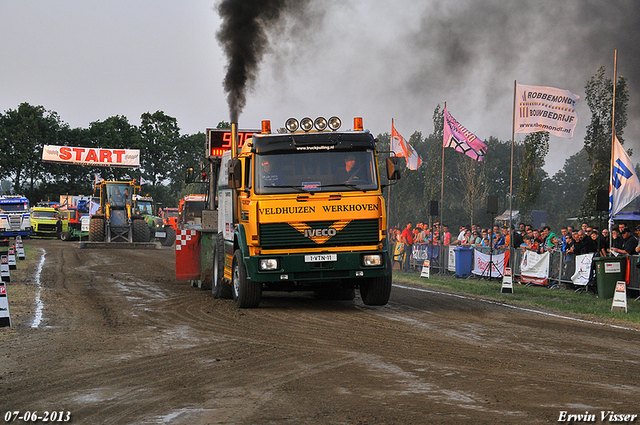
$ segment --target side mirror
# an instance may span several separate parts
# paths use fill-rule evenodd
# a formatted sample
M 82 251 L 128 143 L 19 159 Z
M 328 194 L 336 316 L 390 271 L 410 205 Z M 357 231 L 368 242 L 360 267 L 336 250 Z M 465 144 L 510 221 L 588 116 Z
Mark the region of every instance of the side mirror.
M 240 160 L 234 159 L 231 164 L 229 168 L 229 186 L 233 189 L 239 189 L 242 185 L 242 164 Z
M 387 158 L 386 162 L 387 174 L 388 180 L 399 180 L 401 177 L 400 169 L 398 167 L 398 157 L 389 157 L 391 158 Z

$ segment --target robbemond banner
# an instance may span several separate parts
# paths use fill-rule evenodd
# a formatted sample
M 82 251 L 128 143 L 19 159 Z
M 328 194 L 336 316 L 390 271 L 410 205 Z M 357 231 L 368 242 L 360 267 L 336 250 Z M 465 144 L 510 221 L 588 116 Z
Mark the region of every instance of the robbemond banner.
M 593 252 L 588 254 L 578 255 L 576 257 L 576 270 L 571 279 L 574 285 L 582 286 L 587 285 L 590 279 L 591 273 L 591 268 L 593 256 Z
M 486 277 L 498 278 L 504 276 L 505 265 L 509 260 L 508 251 L 501 253 L 495 253 L 492 255 L 486 254 L 474 249 L 474 267 L 472 271 L 473 274 Z
M 550 254 L 548 251 L 543 254 L 538 254 L 537 252 L 526 249 L 522 257 L 521 268 L 521 282 L 526 283 L 531 283 L 540 285 L 544 285 L 548 283 Z
M 42 158 L 42 162 L 50 162 L 67 164 L 111 167 L 140 168 L 140 151 L 136 149 L 115 149 L 89 148 L 62 146 L 45 145 L 43 149 Z
M 567 90 L 554 88 L 523 85 L 517 84 L 516 95 L 518 106 L 515 112 L 515 133 L 530 133 L 542 131 L 546 131 L 556 136 L 571 139 L 578 119 L 576 107 L 580 97 Z

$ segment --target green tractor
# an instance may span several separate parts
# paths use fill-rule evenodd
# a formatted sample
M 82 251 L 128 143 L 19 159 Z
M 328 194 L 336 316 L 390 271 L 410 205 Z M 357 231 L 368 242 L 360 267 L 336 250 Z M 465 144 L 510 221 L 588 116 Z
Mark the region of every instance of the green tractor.
M 171 246 L 175 240 L 175 230 L 170 226 L 165 226 L 161 217 L 155 216 L 156 208 L 153 198 L 148 195 L 144 196 L 137 194 L 133 194 L 133 209 L 135 214 L 142 215 L 146 224 L 149 229 L 149 233 L 150 241 L 155 241 L 159 242 L 164 246 Z
M 90 223 L 89 242 L 150 242 L 150 231 L 142 215 L 135 212 L 132 206 L 135 181 L 102 181 L 95 186 L 99 191 L 100 206 L 97 213 L 91 216 Z

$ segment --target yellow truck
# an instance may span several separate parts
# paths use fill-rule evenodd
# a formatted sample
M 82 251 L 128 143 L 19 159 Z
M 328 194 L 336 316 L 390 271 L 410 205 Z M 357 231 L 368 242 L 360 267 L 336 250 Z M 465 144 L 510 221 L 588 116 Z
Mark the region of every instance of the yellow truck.
M 202 218 L 202 227 L 195 233 L 198 249 L 178 251 L 180 234 L 176 243 L 176 274 L 187 264 L 198 264 L 190 257 L 199 256 L 199 277 L 202 282 L 210 281 L 214 297 L 232 298 L 240 309 L 259 306 L 263 291 L 314 291 L 320 298 L 353 299 L 357 288 L 363 302 L 368 305 L 383 305 L 388 302 L 392 284 L 392 272 L 390 246 L 387 236 L 386 210 L 382 190 L 388 183 L 381 182 L 378 167 L 378 153 L 375 139 L 369 131 L 364 130 L 360 118 L 355 118 L 353 130 L 339 132 L 340 120 L 334 117 L 328 120 L 323 118 L 286 121 L 286 132 L 272 134 L 269 121 L 263 121 L 261 131 L 249 137 L 233 123 L 231 130 L 207 130 L 207 158 L 210 163 L 210 180 L 210 196 Z M 400 178 L 394 157 L 387 159 L 387 180 L 391 182 Z M 227 143 L 226 133 L 230 133 L 231 142 Z M 225 151 L 220 144 L 231 149 Z
M 38 205 L 31 208 L 31 216 L 32 236 L 49 237 L 58 238 L 61 231 L 61 223 L 58 211 L 55 207 L 43 206 Z

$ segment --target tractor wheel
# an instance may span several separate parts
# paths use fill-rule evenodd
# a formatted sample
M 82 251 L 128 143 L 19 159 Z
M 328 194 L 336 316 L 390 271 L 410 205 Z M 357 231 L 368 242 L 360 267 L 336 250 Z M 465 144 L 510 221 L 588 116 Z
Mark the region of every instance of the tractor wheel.
M 141 219 L 134 219 L 132 223 L 133 238 L 133 242 L 150 242 L 150 230 L 145 221 Z
M 171 246 L 174 244 L 175 240 L 175 231 L 173 227 L 167 226 L 164 229 L 166 234 L 166 238 L 165 238 L 161 241 L 161 245 L 164 246 Z
M 91 217 L 90 222 L 89 242 L 105 242 L 105 226 L 104 219 L 99 217 Z
M 212 291 L 212 295 L 216 298 L 220 298 L 229 299 L 233 298 L 231 286 L 228 282 L 224 280 L 225 255 L 224 250 L 224 241 L 221 233 L 216 236 L 216 239 L 213 254 L 213 268 Z
M 71 236 L 70 232 L 66 231 L 64 231 L 60 233 L 60 239 L 63 241 L 67 241 L 71 240 Z
M 240 250 L 236 250 L 233 257 L 232 270 L 232 291 L 234 301 L 239 308 L 254 308 L 259 305 L 262 293 L 262 285 L 258 282 L 254 282 L 248 279 L 246 269 L 242 261 L 242 255 Z

